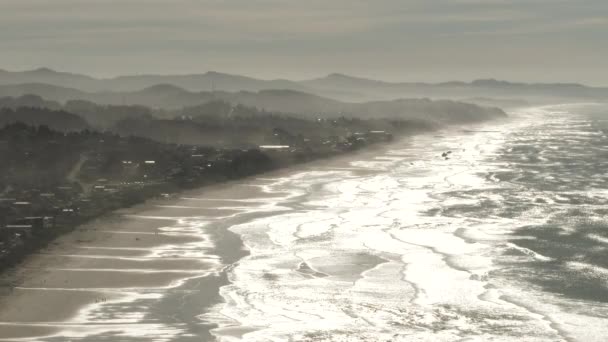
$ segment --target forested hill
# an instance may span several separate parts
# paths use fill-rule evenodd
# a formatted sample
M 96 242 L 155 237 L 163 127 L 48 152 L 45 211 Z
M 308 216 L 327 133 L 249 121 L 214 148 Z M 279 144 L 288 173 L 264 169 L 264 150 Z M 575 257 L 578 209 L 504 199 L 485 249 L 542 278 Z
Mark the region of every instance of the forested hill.
M 61 110 L 53 110 L 44 108 L 22 107 L 16 109 L 4 108 L 0 108 L 0 127 L 10 124 L 19 122 L 30 125 L 37 126 L 46 126 L 55 130 L 62 131 L 81 131 L 90 127 L 86 121 L 80 116 Z
M 264 90 L 257 92 L 192 92 L 170 85 L 159 85 L 133 92 L 110 92 L 90 93 L 68 88 L 39 84 L 0 86 L 0 97 L 4 96 L 17 97 L 30 94 L 38 95 L 49 101 L 58 102 L 65 104 L 69 101 L 88 101 L 99 105 L 118 106 L 145 106 L 155 110 L 173 111 L 186 107 L 191 107 L 219 100 L 235 105 L 239 104 L 268 111 L 287 113 L 298 116 L 310 118 L 352 117 L 369 118 L 418 119 L 441 122 L 462 123 L 504 116 L 504 112 L 495 108 L 490 108 L 449 100 L 407 99 L 361 103 L 349 103 L 302 92 L 287 90 Z

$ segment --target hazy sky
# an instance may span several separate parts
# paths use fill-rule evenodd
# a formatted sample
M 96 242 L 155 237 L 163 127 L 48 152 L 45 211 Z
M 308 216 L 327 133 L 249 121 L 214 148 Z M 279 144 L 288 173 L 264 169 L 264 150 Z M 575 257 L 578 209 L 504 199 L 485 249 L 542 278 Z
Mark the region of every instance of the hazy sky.
M 608 0 L 243 0 L 0 0 L 0 69 L 17 70 L 44 66 L 67 71 L 82 72 L 99 76 L 146 73 L 191 73 L 212 70 L 268 78 L 309 78 L 332 72 L 338 72 L 390 80 L 421 80 L 436 81 L 493 77 L 502 79 L 532 81 L 574 81 L 608 86 Z

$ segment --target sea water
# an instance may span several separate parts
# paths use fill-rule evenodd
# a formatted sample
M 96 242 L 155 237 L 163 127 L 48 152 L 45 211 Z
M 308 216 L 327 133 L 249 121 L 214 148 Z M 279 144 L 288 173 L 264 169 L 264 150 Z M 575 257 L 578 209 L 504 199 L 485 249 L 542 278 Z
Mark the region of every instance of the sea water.
M 608 340 L 608 106 L 596 104 L 576 104 L 520 109 L 509 114 L 511 119 L 462 129 L 452 129 L 402 140 L 376 155 L 364 154 L 345 165 L 316 167 L 284 176 L 256 181 L 269 193 L 289 193 L 276 214 L 242 223 L 229 228 L 240 236 L 250 253 L 229 270 L 230 284 L 220 289 L 224 301 L 199 318 L 219 325 L 212 333 L 221 341 L 602 341 Z

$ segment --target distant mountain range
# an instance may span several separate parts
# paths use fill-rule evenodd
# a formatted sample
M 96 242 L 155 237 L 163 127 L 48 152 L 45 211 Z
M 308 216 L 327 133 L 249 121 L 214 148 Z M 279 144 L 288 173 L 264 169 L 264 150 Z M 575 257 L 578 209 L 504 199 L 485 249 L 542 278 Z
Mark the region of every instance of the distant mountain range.
M 290 90 L 263 90 L 256 92 L 241 91 L 237 92 L 218 91 L 214 92 L 193 92 L 171 85 L 157 85 L 137 91 L 117 92 L 86 92 L 75 89 L 45 84 L 0 85 L 0 105 L 4 102 L 6 107 L 46 107 L 57 108 L 58 102 L 71 110 L 78 107 L 73 106 L 74 101 L 88 101 L 98 105 L 113 106 L 147 106 L 154 110 L 174 112 L 186 107 L 192 107 L 215 101 L 224 101 L 233 105 L 243 105 L 271 112 L 278 112 L 308 118 L 348 117 L 402 119 L 419 119 L 444 123 L 468 122 L 504 116 L 504 112 L 496 108 L 483 107 L 472 104 L 448 100 L 408 99 L 359 103 L 344 102 L 312 94 Z M 142 112 L 138 109 L 132 108 L 128 111 Z M 76 109 L 77 113 L 84 109 Z M 40 97 L 28 95 L 34 94 Z
M 90 92 L 82 91 L 78 89 L 39 83 L 27 83 L 29 84 L 6 85 L 0 85 L 0 97 L 18 97 L 30 94 L 35 94 L 47 100 L 64 103 L 73 100 L 84 100 L 103 105 L 142 105 L 157 109 L 170 110 L 199 105 L 215 100 L 222 100 L 237 104 L 242 104 L 270 111 L 278 111 L 289 113 L 307 114 L 329 112 L 340 112 L 347 104 L 338 101 L 307 93 L 289 90 L 262 90 L 258 92 L 241 91 L 235 92 L 218 91 L 214 92 L 193 92 L 172 85 L 162 84 L 135 91 Z
M 393 83 L 360 78 L 339 74 L 332 74 L 321 78 L 300 83 L 319 92 L 331 93 L 338 91 L 347 91 L 352 94 L 361 94 L 369 97 L 382 99 L 389 98 L 416 97 L 463 99 L 472 100 L 483 99 L 487 102 L 494 99 L 501 103 L 508 101 L 518 102 L 522 100 L 527 100 L 533 102 L 550 102 L 567 99 L 608 101 L 608 88 L 596 88 L 572 83 L 538 84 L 517 83 L 488 79 L 476 80 L 472 82 L 466 82 L 456 81 L 440 83 Z
M 501 101 L 518 99 L 534 102 L 553 102 L 558 99 L 589 101 L 608 101 L 608 87 L 591 87 L 573 83 L 539 84 L 516 83 L 489 79 L 470 82 L 418 83 L 394 83 L 361 78 L 340 74 L 331 74 L 322 78 L 302 81 L 278 80 L 264 80 L 248 77 L 215 72 L 187 75 L 141 75 L 123 76 L 106 79 L 99 79 L 84 75 L 56 71 L 46 68 L 41 68 L 35 70 L 16 72 L 0 70 L 0 85 L 16 85 L 23 84 L 29 87 L 40 87 L 45 84 L 74 89 L 84 92 L 103 93 L 114 93 L 123 92 L 130 93 L 134 96 L 144 88 L 148 93 L 161 85 L 163 92 L 169 91 L 171 85 L 176 93 L 184 91 L 199 93 L 228 92 L 255 92 L 276 89 L 308 93 L 350 102 L 360 102 L 406 98 L 433 98 L 466 99 L 484 98 L 486 102 L 494 98 Z
M 98 79 L 85 75 L 56 71 L 46 68 L 42 68 L 34 70 L 15 72 L 0 70 L 0 85 L 8 85 L 28 83 L 41 83 L 73 88 L 90 92 L 115 91 L 135 91 L 161 84 L 168 84 L 192 91 L 212 91 L 217 90 L 234 92 L 235 91 L 255 91 L 271 89 L 286 89 L 306 92 L 312 90 L 293 81 L 285 80 L 263 80 L 242 76 L 213 72 L 208 72 L 203 74 L 181 75 L 140 75 L 122 76 L 106 79 Z

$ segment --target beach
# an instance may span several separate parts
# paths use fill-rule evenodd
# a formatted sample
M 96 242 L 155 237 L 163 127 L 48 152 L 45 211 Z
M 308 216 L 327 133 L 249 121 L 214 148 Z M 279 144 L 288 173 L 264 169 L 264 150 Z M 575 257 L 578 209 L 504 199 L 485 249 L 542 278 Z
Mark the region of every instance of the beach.
M 112 213 L 79 227 L 76 231 L 56 239 L 50 246 L 30 257 L 16 269 L 1 276 L 3 285 L 0 301 L 0 339 L 9 341 L 55 335 L 76 338 L 91 334 L 92 330 L 110 334 L 115 329 L 145 330 L 158 328 L 156 321 L 175 312 L 187 315 L 182 309 L 149 313 L 145 304 L 149 301 L 162 300 L 168 302 L 189 300 L 192 290 L 182 289 L 189 283 L 208 284 L 202 294 L 196 294 L 196 312 L 219 301 L 219 285 L 227 283 L 221 269 L 247 254 L 238 237 L 228 231 L 227 226 L 243 219 L 240 214 L 259 215 L 266 210 L 266 200 L 273 197 L 242 181 L 182 193 L 175 199 L 151 200 L 144 204 Z
M 275 179 L 323 164 L 345 165 L 355 156 L 374 154 L 380 146 L 354 154 L 310 163 L 287 169 L 279 170 L 263 175 L 174 194 L 169 198 L 157 198 L 131 208 L 121 209 L 98 218 L 55 240 L 46 248 L 28 257 L 23 263 L 0 276 L 0 341 L 63 340 L 94 341 L 117 338 L 138 339 L 152 330 L 156 332 L 153 341 L 170 341 L 209 340 L 214 339 L 209 331 L 216 326 L 199 317 L 208 308 L 221 302 L 220 287 L 228 285 L 227 270 L 248 252 L 240 238 L 228 228 L 255 219 L 273 215 L 287 209 L 281 204 L 290 203 L 299 194 L 270 191 L 265 185 Z

